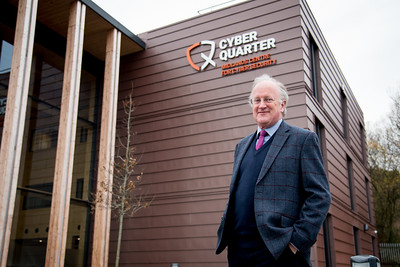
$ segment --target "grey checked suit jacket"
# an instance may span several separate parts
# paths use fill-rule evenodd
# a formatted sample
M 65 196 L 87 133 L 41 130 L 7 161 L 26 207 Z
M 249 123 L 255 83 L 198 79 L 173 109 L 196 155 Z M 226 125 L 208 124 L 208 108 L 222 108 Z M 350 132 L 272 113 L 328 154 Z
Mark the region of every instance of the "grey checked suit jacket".
M 330 207 L 331 197 L 329 190 L 329 184 L 325 173 L 317 136 L 313 132 L 290 125 L 283 121 L 276 133 L 262 167 L 256 185 L 254 198 L 256 222 L 259 232 L 267 247 L 277 260 L 290 242 L 298 249 L 308 262 L 310 262 L 310 248 L 315 243 L 318 233 Z M 240 164 L 247 150 L 251 144 L 255 133 L 253 133 L 241 140 L 237 145 L 235 149 L 234 164 L 229 199 L 231 199 L 238 176 Z M 222 217 L 218 233 L 217 254 L 221 253 L 227 245 L 229 234 L 226 230 L 228 222 L 226 218 L 230 200 Z

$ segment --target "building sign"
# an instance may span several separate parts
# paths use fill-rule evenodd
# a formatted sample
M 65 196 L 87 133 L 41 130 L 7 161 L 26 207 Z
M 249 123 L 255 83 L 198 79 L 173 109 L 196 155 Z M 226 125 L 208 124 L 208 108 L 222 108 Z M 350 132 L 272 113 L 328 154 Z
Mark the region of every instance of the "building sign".
M 250 32 L 220 40 L 218 44 L 219 51 L 218 58 L 222 61 L 227 63 L 221 66 L 221 75 L 224 76 L 240 73 L 270 66 L 277 63 L 277 59 L 272 59 L 269 53 L 258 56 L 247 57 L 253 54 L 269 50 L 276 47 L 275 40 L 274 38 L 270 38 L 262 40 L 258 39 L 256 31 Z M 187 49 L 186 54 L 187 59 L 191 67 L 198 71 L 203 71 L 210 65 L 217 67 L 216 63 L 214 60 L 216 49 L 216 43 L 213 41 L 205 40 L 194 44 Z M 201 66 L 197 66 L 192 59 L 191 52 L 196 48 L 202 46 L 210 46 L 208 55 L 201 53 L 200 55 L 204 62 Z M 239 58 L 246 56 L 246 58 L 239 60 Z M 231 63 L 228 61 L 232 61 L 237 60 Z
M 202 71 L 210 64 L 216 67 L 216 63 L 211 59 L 214 57 L 215 49 L 215 42 L 211 41 L 201 41 L 201 42 L 193 44 L 192 46 L 187 49 L 187 51 L 186 55 L 190 65 L 196 70 L 199 71 L 201 70 Z M 191 58 L 190 51 L 201 45 L 209 45 L 211 46 L 209 55 L 207 56 L 202 53 L 201 52 L 201 56 L 205 61 L 201 68 L 194 64 Z

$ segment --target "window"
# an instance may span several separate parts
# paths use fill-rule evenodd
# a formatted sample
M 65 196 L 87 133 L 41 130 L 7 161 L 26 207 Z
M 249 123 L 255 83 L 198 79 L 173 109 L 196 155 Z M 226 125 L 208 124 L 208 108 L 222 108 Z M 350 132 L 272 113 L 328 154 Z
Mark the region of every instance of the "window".
M 43 183 L 45 184 L 29 185 L 25 188 L 25 192 L 23 200 L 23 210 L 38 209 L 43 208 L 47 208 L 51 207 L 51 194 L 53 190 L 53 183 Z M 44 193 L 46 192 L 50 193 L 48 194 Z M 34 190 L 29 190 L 32 189 Z
M 45 36 L 47 40 L 40 40 L 44 45 L 34 44 L 38 49 L 33 49 L 31 74 L 26 111 L 27 115 L 24 130 L 24 138 L 21 147 L 20 178 L 17 185 L 16 202 L 22 204 L 14 206 L 14 212 L 13 225 L 10 234 L 10 246 L 7 262 L 8 266 L 44 266 L 49 231 L 47 231 L 51 209 L 58 137 L 60 125 L 60 115 L 64 75 L 63 68 L 65 61 L 62 54 L 57 54 L 58 49 L 66 44 L 43 28 L 36 31 L 45 30 L 37 37 Z M 67 240 L 73 240 L 74 250 L 66 249 L 65 266 L 87 266 L 88 241 L 90 237 L 90 208 L 89 199 L 91 194 L 93 174 L 95 169 L 97 118 L 100 76 L 96 76 L 98 72 L 92 67 L 103 66 L 91 57 L 83 57 L 78 99 L 78 111 L 76 115 L 76 138 L 74 144 L 73 168 L 70 209 L 68 221 Z M 8 84 L 5 78 L 8 74 L 0 74 L 0 109 L 6 105 L 6 96 Z M 3 115 L 0 115 L 0 132 L 2 128 L 2 121 Z
M 4 121 L 6 109 L 9 78 L 11 69 L 11 65 L 13 50 L 13 45 L 5 41 L 0 39 L 0 144 L 2 137 L 2 132 Z
M 80 237 L 81 236 L 73 236 L 72 239 L 72 248 L 76 250 L 79 249 Z
M 336 266 L 335 255 L 334 242 L 333 231 L 332 218 L 330 214 L 328 214 L 323 224 L 323 229 L 324 245 L 325 265 L 327 267 L 332 267 Z
M 317 100 L 320 104 L 322 101 L 322 95 L 320 85 L 320 72 L 319 55 L 319 51 L 318 47 L 316 43 L 312 37 L 310 37 L 310 49 L 311 73 L 312 91 L 313 95 Z
M 348 123 L 347 98 L 342 88 L 341 91 L 341 104 L 342 116 L 343 130 L 343 134 L 345 139 L 348 139 Z
M 360 243 L 359 229 L 353 226 L 353 233 L 354 241 L 355 255 L 360 255 L 361 252 Z
M 371 205 L 370 188 L 370 184 L 369 180 L 365 177 L 365 181 L 366 195 L 367 206 L 368 208 L 369 221 L 372 222 L 372 210 Z
M 88 138 L 88 128 L 86 128 L 82 127 L 80 133 L 80 143 L 84 143 L 87 142 Z
M 347 169 L 349 192 L 350 201 L 350 205 L 352 210 L 355 210 L 355 201 L 354 186 L 353 169 L 351 157 L 347 156 Z
M 13 50 L 13 45 L 12 45 L 7 42 L 3 40 L 0 45 L 1 46 L 0 49 L 0 74 L 5 74 L 10 72 L 11 71 L 11 67 Z
M 76 181 L 76 190 L 75 197 L 79 199 L 82 199 L 83 198 L 84 182 L 84 178 L 78 178 Z
M 377 244 L 376 239 L 374 236 L 371 236 L 371 241 L 373 254 L 374 256 L 378 256 L 377 248 Z
M 359 126 L 360 134 L 361 150 L 361 156 L 363 164 L 366 164 L 367 159 L 366 154 L 366 148 L 365 131 L 363 126 L 360 122 L 360 128 Z
M 35 151 L 39 151 L 57 147 L 58 129 L 57 127 L 53 126 L 47 127 L 46 125 L 46 127 L 39 129 L 32 130 L 32 134 L 31 141 L 30 151 L 34 152 Z
M 326 151 L 326 144 L 325 133 L 325 129 L 321 122 L 317 119 L 315 121 L 315 131 L 318 137 L 320 146 L 321 152 L 323 156 L 324 163 L 325 169 L 327 168 Z

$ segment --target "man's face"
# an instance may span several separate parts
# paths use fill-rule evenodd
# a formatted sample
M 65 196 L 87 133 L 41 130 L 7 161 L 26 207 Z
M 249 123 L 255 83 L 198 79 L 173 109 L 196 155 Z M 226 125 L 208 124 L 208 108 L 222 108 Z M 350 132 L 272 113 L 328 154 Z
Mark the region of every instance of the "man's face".
M 283 117 L 283 112 L 287 101 L 281 100 L 280 92 L 277 86 L 271 82 L 265 81 L 260 83 L 253 89 L 252 103 L 253 117 L 257 123 L 260 128 L 265 129 L 271 127 Z

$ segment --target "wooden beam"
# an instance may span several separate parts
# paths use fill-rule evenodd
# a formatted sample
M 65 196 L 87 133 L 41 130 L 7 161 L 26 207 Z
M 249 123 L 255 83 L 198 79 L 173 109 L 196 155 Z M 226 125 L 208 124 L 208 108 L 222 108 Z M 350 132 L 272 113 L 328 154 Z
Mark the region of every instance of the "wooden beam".
M 33 48 L 38 2 L 37 0 L 20 0 L 19 2 L 14 42 L 14 46 L 7 99 L 7 103 L 2 136 L 0 152 L 0 254 L 1 267 L 6 267 L 8 252 L 17 186 L 19 171 L 24 128 L 31 70 Z
M 97 189 L 102 188 L 105 183 L 111 189 L 113 180 L 113 167 L 112 163 L 114 158 L 115 146 L 116 123 L 118 95 L 119 69 L 120 59 L 121 34 L 118 30 L 114 29 L 109 31 L 107 38 L 104 82 L 100 139 L 99 159 L 97 181 Z M 109 206 L 112 196 L 109 192 L 101 190 L 97 190 L 97 194 L 103 195 L 100 199 L 104 199 L 104 203 L 96 203 L 94 229 L 93 241 L 92 262 L 92 267 L 104 267 L 108 266 L 109 237 L 110 233 L 111 213 Z
M 46 267 L 64 266 L 64 264 L 67 236 L 70 201 L 72 177 L 72 172 L 74 160 L 76 129 L 78 111 L 81 74 L 82 57 L 86 6 L 79 1 L 74 1 L 71 6 L 67 37 L 67 42 L 62 93 L 62 97 L 56 158 L 55 167 L 52 202 L 50 217 L 47 249 L 46 256 Z

